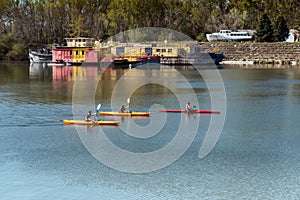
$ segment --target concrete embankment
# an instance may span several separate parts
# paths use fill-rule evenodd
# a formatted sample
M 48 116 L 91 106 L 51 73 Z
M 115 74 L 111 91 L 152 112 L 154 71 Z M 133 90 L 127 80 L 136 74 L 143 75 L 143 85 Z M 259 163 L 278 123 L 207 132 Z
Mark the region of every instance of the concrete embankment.
M 224 57 L 223 62 L 225 63 L 240 64 L 265 64 L 286 65 L 284 64 L 300 65 L 300 43 L 267 43 L 245 42 L 217 42 L 215 43 L 201 43 L 201 47 L 208 52 L 223 53 Z

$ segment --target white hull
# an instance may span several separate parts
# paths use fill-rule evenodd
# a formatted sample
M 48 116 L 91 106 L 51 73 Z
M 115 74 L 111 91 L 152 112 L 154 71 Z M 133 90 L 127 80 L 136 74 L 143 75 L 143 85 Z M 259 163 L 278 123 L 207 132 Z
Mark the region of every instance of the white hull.
M 48 53 L 46 54 L 45 52 L 45 54 L 34 51 L 30 51 L 29 54 L 29 58 L 31 63 L 47 63 L 52 61 L 52 54 Z
M 225 41 L 226 40 L 224 36 L 215 34 L 206 34 L 206 37 L 209 42 L 214 41 Z
M 219 64 L 223 59 L 223 54 L 209 53 L 202 53 L 204 54 L 199 53 L 194 55 L 183 57 L 178 56 L 174 57 L 161 57 L 160 62 L 160 64 L 169 65 L 196 65 L 215 64 Z

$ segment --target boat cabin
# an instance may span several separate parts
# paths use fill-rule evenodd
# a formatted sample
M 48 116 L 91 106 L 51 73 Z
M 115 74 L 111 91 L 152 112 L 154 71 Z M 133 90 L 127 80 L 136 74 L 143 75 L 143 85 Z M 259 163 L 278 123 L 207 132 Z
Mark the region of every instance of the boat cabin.
M 220 33 L 221 34 L 225 34 L 229 36 L 251 36 L 249 32 L 242 31 L 234 32 L 230 30 L 220 30 L 219 34 Z
M 77 37 L 79 38 L 65 38 L 66 42 L 68 47 L 93 47 L 95 44 L 95 39 L 93 38 Z
M 231 30 L 220 30 L 219 33 L 222 34 L 227 34 L 227 35 L 231 33 Z

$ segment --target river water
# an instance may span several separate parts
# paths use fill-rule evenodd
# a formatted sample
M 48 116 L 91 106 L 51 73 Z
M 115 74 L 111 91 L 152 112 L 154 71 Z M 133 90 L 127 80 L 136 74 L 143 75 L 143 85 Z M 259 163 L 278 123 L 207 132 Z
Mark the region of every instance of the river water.
M 226 68 L 221 70 L 213 69 L 221 75 L 226 95 L 226 103 L 222 98 L 215 100 L 221 104 L 225 103 L 226 107 L 217 117 L 224 117 L 225 123 L 213 149 L 203 158 L 199 158 L 199 152 L 209 126 L 218 126 L 213 123 L 212 115 L 197 115 L 187 116 L 183 113 L 174 113 L 164 114 L 157 111 L 162 108 L 177 109 L 185 106 L 177 97 L 185 96 L 187 101 L 201 109 L 212 109 L 211 93 L 223 93 L 215 79 L 211 89 L 201 76 L 201 72 L 189 67 L 177 68 L 155 66 L 147 68 L 131 69 L 104 69 L 93 66 L 86 67 L 29 65 L 28 63 L 2 63 L 0 67 L 0 178 L 0 189 L 1 199 L 157 199 L 298 199 L 300 192 L 299 186 L 300 148 L 300 69 L 252 69 Z M 127 94 L 123 93 L 125 89 L 134 87 L 134 91 L 130 96 L 130 109 L 138 111 L 151 111 L 151 118 L 120 118 L 100 117 L 107 120 L 117 120 L 121 122 L 119 127 L 77 126 L 63 125 L 63 119 L 84 118 L 86 109 L 93 109 L 101 102 L 101 110 L 117 110 L 121 101 L 127 106 Z M 142 153 L 154 152 L 173 143 L 178 129 L 188 123 L 183 132 L 188 136 L 192 131 L 190 144 L 185 144 L 187 137 L 173 147 L 174 153 L 138 160 L 112 152 L 107 152 L 109 148 L 101 141 L 95 142 L 100 150 L 95 153 L 87 143 L 98 139 L 99 131 L 103 131 L 107 138 L 114 144 L 127 152 Z M 86 105 L 84 101 L 88 90 L 96 94 L 88 99 L 88 103 L 95 102 L 94 107 Z M 137 86 L 144 77 L 151 77 L 151 83 Z M 80 88 L 87 80 L 91 90 Z M 120 79 L 121 90 L 116 91 L 116 97 L 112 98 Z M 143 127 L 136 132 L 130 129 L 133 125 Z M 84 107 L 82 113 L 78 112 L 74 103 L 80 104 L 80 110 Z M 160 121 L 164 121 L 162 129 L 156 129 Z M 189 96 L 194 94 L 198 102 Z M 158 165 L 164 161 L 168 163 L 163 166 Z M 173 154 L 179 154 L 169 161 Z M 83 98 L 78 99 L 78 94 L 82 94 Z M 116 99 L 116 103 L 112 103 L 112 99 Z M 183 150 L 180 146 L 187 145 Z M 166 87 L 166 82 L 172 83 Z M 196 129 L 189 128 L 196 125 Z

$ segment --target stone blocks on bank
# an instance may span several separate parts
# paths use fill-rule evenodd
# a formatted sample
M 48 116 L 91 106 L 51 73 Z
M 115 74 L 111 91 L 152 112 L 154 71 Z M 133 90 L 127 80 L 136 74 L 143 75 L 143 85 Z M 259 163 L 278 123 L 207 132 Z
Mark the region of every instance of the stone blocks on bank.
M 201 43 L 202 49 L 208 52 L 223 53 L 224 57 L 223 61 L 226 62 L 239 63 L 245 62 L 243 63 L 264 64 L 291 64 L 296 65 L 300 64 L 300 43 L 287 43 L 283 42 L 273 43 L 267 43 L 245 42 L 214 42 L 212 43 Z

